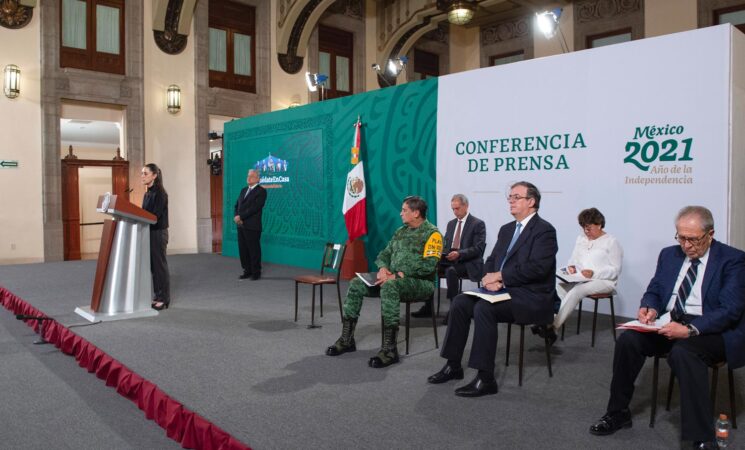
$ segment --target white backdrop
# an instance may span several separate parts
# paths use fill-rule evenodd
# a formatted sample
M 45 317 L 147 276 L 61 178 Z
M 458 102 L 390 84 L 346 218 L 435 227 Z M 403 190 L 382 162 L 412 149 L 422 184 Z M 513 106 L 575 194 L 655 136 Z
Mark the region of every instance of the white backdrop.
M 606 231 L 616 236 L 624 249 L 623 271 L 619 281 L 616 314 L 635 317 L 641 295 L 653 274 L 658 253 L 663 247 L 675 244 L 674 216 L 681 207 L 692 203 L 707 206 L 714 213 L 716 237 L 726 243 L 728 234 L 727 202 L 729 193 L 730 117 L 730 27 L 725 25 L 589 50 L 441 77 L 439 82 L 437 148 L 437 178 L 438 224 L 442 230 L 452 217 L 449 200 L 454 193 L 465 193 L 471 201 L 470 213 L 487 221 L 487 256 L 495 242 L 499 226 L 512 220 L 504 195 L 513 181 L 528 180 L 543 192 L 539 214 L 556 227 L 559 241 L 558 266 L 565 265 L 579 232 L 576 216 L 583 208 L 596 207 L 606 216 Z

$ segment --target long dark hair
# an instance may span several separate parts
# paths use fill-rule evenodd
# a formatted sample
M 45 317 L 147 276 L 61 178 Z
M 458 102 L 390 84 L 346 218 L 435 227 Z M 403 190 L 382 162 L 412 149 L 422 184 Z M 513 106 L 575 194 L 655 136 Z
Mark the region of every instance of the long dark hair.
M 163 185 L 163 178 L 161 170 L 155 163 L 149 163 L 144 166 L 152 173 L 156 175 L 156 177 L 153 182 L 153 186 L 147 189 L 159 190 L 165 193 L 165 189 Z

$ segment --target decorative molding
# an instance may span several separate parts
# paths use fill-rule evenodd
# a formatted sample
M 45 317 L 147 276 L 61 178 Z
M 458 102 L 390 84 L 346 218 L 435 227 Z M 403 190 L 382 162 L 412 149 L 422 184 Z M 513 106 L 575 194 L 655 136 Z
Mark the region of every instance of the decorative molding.
M 578 23 L 594 22 L 592 21 L 614 18 L 643 10 L 643 0 L 591 0 L 587 1 L 581 1 L 574 4 L 575 12 Z
M 292 26 L 286 54 L 278 53 L 278 61 L 283 70 L 289 74 L 294 74 L 299 72 L 303 65 L 303 57 L 297 55 L 297 51 L 301 35 L 313 12 L 319 6 L 323 0 L 309 0 L 300 13 L 296 22 Z
M 428 32 L 423 35 L 422 38 L 425 39 L 440 43 L 447 44 L 449 43 L 449 27 L 447 22 L 439 22 L 437 29 Z
M 0 0 L 0 26 L 11 29 L 19 29 L 24 27 L 31 21 L 33 14 L 33 8 L 28 6 L 20 5 L 18 0 Z
M 333 14 L 341 14 L 360 21 L 364 20 L 364 5 L 363 0 L 336 0 L 326 11 Z
M 154 38 L 157 46 L 165 53 L 173 55 L 181 53 L 185 48 L 187 44 L 188 36 L 184 35 L 178 33 L 178 29 L 181 12 L 183 5 L 183 0 L 169 0 L 166 13 L 165 24 L 165 31 L 153 30 Z
M 488 45 L 513 39 L 527 36 L 532 33 L 531 23 L 528 18 L 524 17 L 514 19 L 514 20 L 488 26 L 481 29 L 481 45 Z

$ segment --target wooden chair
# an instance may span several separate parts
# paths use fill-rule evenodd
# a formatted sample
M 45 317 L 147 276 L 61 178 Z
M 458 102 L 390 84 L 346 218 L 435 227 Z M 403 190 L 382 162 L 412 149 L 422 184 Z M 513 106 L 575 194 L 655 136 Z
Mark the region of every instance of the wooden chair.
M 608 299 L 610 303 L 611 315 L 611 328 L 615 342 L 617 337 L 616 334 L 616 323 L 613 298 L 615 294 L 615 291 L 608 293 L 592 294 L 587 297 L 588 298 L 595 301 L 593 317 L 591 347 L 594 347 L 595 341 L 596 325 L 598 313 L 598 301 L 604 299 Z M 576 334 L 580 334 L 580 329 L 582 312 L 583 300 L 580 300 L 578 307 L 578 317 Z M 561 340 L 564 341 L 565 325 L 562 325 L 561 336 Z
M 526 324 L 517 324 L 520 328 L 520 336 L 519 359 L 519 386 L 522 386 L 523 374 L 524 341 L 525 329 Z M 549 377 L 552 377 L 552 369 L 550 351 L 550 343 L 547 334 L 544 339 Z M 506 351 L 505 366 L 509 366 L 510 345 L 511 339 L 511 329 L 512 323 L 507 323 L 507 344 Z
M 654 356 L 652 391 L 652 398 L 649 427 L 654 427 L 655 422 L 657 399 L 659 372 L 659 359 L 668 357 L 666 355 Z M 728 367 L 729 394 L 730 404 L 730 418 L 733 428 L 737 429 L 735 391 L 733 370 Z M 717 364 L 709 366 L 712 370 L 712 376 L 710 390 L 710 394 L 712 410 L 715 410 L 716 395 L 717 389 L 719 369 L 727 363 L 721 362 Z M 674 373 L 671 370 L 669 379 L 666 404 L 666 411 L 670 411 L 670 407 L 675 377 Z
M 315 287 L 319 285 L 320 295 L 320 316 L 323 317 L 323 286 L 335 284 L 337 292 L 341 320 L 343 320 L 342 306 L 339 281 L 341 273 L 341 266 L 346 248 L 346 244 L 326 243 L 321 266 L 320 275 L 303 275 L 295 277 L 295 314 L 294 321 L 297 322 L 298 306 L 298 284 L 310 284 L 312 287 L 312 301 L 311 324 L 308 328 L 318 328 L 314 323 L 315 305 Z M 324 272 L 327 270 L 336 271 L 335 275 L 330 275 Z

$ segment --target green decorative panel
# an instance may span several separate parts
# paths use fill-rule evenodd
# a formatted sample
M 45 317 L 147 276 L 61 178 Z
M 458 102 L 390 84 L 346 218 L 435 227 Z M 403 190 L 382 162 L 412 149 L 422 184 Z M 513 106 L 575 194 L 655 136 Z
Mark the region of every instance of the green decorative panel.
M 246 181 L 246 171 L 259 163 L 263 185 L 269 191 L 263 217 L 262 252 L 264 261 L 316 269 L 320 267 L 323 245 L 326 241 L 343 242 L 348 238 L 341 210 L 346 176 L 351 167 L 350 152 L 354 136 L 354 124 L 359 114 L 363 125 L 361 137 L 361 158 L 366 167 L 368 235 L 364 237 L 368 259 L 371 264 L 401 222 L 399 215 L 402 199 L 409 195 L 419 195 L 426 199 L 430 207 L 427 218 L 435 220 L 435 177 L 437 78 L 247 118 L 227 123 L 225 129 L 223 255 L 237 256 L 237 238 L 233 218 L 235 201 Z

